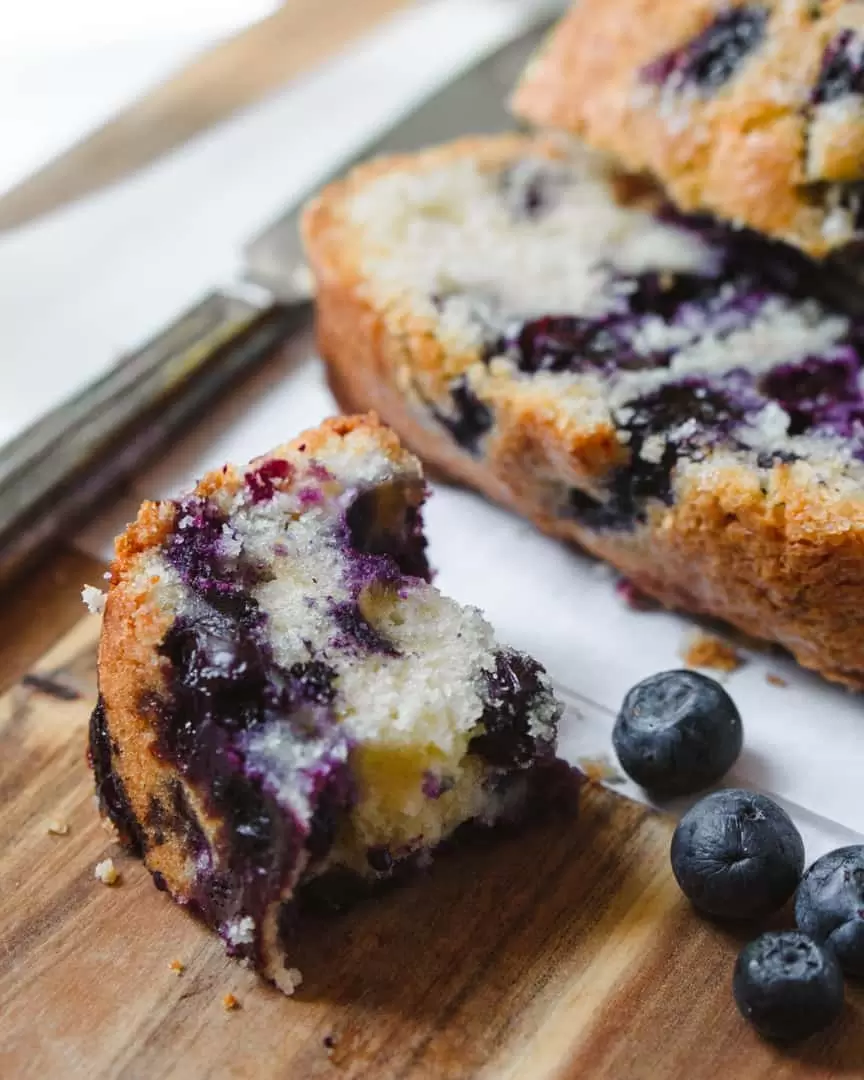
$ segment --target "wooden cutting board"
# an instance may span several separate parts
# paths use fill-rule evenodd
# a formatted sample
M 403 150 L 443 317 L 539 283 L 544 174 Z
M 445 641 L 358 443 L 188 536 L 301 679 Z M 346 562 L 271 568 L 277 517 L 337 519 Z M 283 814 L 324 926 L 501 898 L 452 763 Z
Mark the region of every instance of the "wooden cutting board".
M 86 724 L 95 693 L 95 649 L 99 619 L 83 619 L 0 703 L 0 1075 L 7 1078 L 253 1077 L 306 1080 L 454 1078 L 731 1078 L 864 1076 L 864 992 L 850 989 L 846 1017 L 836 1030 L 788 1054 L 761 1043 L 737 1014 L 729 991 L 733 959 L 744 938 L 699 920 L 679 894 L 667 864 L 671 825 L 666 818 L 594 786 L 587 789 L 580 820 L 571 827 L 536 829 L 521 838 L 440 858 L 429 876 L 348 914 L 310 925 L 296 960 L 305 980 L 295 1000 L 286 999 L 225 958 L 220 943 L 155 889 L 140 863 L 120 853 L 96 818 L 85 754 Z M 109 888 L 94 878 L 94 865 L 109 854 L 122 874 L 121 883 Z M 226 1011 L 222 998 L 234 993 L 240 1008 Z M 48 833 L 51 823 L 69 828 L 66 836 Z

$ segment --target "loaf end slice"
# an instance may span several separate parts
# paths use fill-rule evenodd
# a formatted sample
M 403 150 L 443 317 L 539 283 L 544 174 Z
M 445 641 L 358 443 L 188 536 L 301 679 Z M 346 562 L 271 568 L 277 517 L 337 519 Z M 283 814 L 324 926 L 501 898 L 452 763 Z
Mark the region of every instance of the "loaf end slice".
M 309 908 L 339 908 L 428 861 L 430 854 L 470 829 L 519 822 L 575 795 L 572 771 L 555 757 L 559 707 L 544 669 L 530 657 L 500 644 L 480 612 L 445 598 L 433 587 L 420 516 L 425 490 L 420 465 L 373 416 L 335 419 L 241 468 L 228 466 L 205 477 L 191 493 L 177 500 L 146 504 L 117 544 L 99 649 L 99 702 L 91 722 L 90 753 L 100 805 L 126 845 L 142 854 L 157 885 L 215 929 L 229 950 L 289 993 L 297 981 L 291 965 L 291 938 Z
M 316 278 L 318 342 L 340 400 L 350 408 L 375 408 L 428 464 L 532 519 L 541 529 L 608 559 L 643 590 L 671 607 L 723 618 L 751 635 L 782 644 L 806 666 L 853 687 L 864 687 L 864 655 L 858 614 L 864 601 L 864 400 L 861 393 L 862 327 L 830 289 L 831 277 L 796 250 L 700 217 L 681 217 L 646 181 L 614 173 L 604 161 L 547 139 L 507 137 L 471 140 L 362 166 L 309 204 L 303 225 L 309 259 Z

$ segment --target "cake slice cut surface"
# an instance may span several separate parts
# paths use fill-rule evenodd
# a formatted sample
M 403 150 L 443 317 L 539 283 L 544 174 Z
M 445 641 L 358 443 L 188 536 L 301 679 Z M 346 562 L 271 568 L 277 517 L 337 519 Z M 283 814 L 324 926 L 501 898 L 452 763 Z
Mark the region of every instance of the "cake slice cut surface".
M 375 408 L 427 462 L 533 519 L 541 528 L 610 560 L 645 592 L 672 606 L 727 619 L 751 635 L 782 643 L 803 663 L 852 686 L 864 686 L 864 660 L 859 613 L 864 603 L 864 412 L 861 321 L 848 313 L 841 283 L 796 250 L 702 217 L 681 217 L 645 181 L 615 173 L 602 161 L 549 139 L 507 137 L 466 140 L 416 155 L 369 163 L 323 192 L 307 209 L 304 236 L 317 281 L 318 340 L 343 406 Z
M 724 220 L 756 229 L 821 257 L 860 243 L 864 230 L 864 12 L 855 0 L 731 0 L 578 0 L 526 69 L 513 98 L 514 112 L 532 124 L 577 135 L 633 171 L 646 170 L 656 176 L 682 210 L 711 212 Z
M 548 805 L 557 792 L 573 794 L 571 772 L 554 756 L 560 708 L 540 664 L 498 643 L 480 612 L 445 598 L 431 584 L 420 514 L 425 492 L 420 466 L 374 418 L 333 420 L 243 469 L 228 468 L 210 475 L 182 500 L 147 504 L 118 543 L 105 610 L 99 657 L 100 700 L 91 724 L 90 751 L 101 807 L 128 846 L 141 852 L 157 883 L 218 931 L 229 949 L 290 993 L 296 980 L 290 968 L 290 937 L 304 905 L 343 906 L 375 884 L 400 876 L 464 826 L 516 822 Z

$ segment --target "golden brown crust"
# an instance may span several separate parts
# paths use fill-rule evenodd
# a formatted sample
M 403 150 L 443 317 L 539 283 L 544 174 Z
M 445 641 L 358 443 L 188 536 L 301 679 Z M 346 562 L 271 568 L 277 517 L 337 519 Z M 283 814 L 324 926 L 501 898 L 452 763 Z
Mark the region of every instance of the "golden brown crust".
M 530 518 L 545 533 L 583 547 L 619 568 L 637 587 L 668 606 L 725 619 L 751 636 L 784 644 L 802 664 L 851 687 L 864 688 L 864 645 L 858 623 L 864 599 L 864 508 L 854 493 L 845 497 L 809 482 L 806 464 L 775 466 L 764 483 L 757 472 L 738 465 L 694 467 L 678 486 L 675 506 L 654 508 L 647 523 L 631 532 L 595 532 L 554 514 L 547 498 L 547 488 L 594 490 L 623 451 L 609 425 L 564 432 L 540 400 L 501 393 L 496 403 L 496 427 L 485 444 L 483 461 L 468 455 L 404 391 L 433 350 L 444 353 L 429 327 L 416 353 L 412 336 L 403 336 L 371 302 L 355 257 L 361 239 L 351 233 L 339 204 L 345 192 L 371 174 L 362 170 L 346 182 L 327 189 L 312 205 L 303 225 L 307 251 L 317 282 L 317 336 L 338 401 L 345 409 L 374 409 L 424 461 L 441 473 Z M 400 161 L 375 164 L 375 170 L 404 166 Z
M 656 59 L 686 44 L 730 7 L 757 7 L 747 0 L 735 0 L 721 8 L 713 0 L 579 0 L 525 71 L 511 103 L 516 114 L 533 124 L 579 135 L 595 148 L 615 156 L 625 169 L 653 173 L 684 211 L 704 210 L 794 244 L 818 258 L 853 239 L 851 219 L 838 218 L 835 200 L 825 186 L 864 178 L 864 110 L 852 98 L 850 108 L 815 107 L 810 100 L 826 48 L 847 27 L 864 32 L 864 9 L 859 5 L 830 0 L 819 4 L 777 2 L 758 5 L 770 9 L 765 39 L 745 58 L 733 76 L 711 93 L 667 93 L 652 87 L 640 73 Z

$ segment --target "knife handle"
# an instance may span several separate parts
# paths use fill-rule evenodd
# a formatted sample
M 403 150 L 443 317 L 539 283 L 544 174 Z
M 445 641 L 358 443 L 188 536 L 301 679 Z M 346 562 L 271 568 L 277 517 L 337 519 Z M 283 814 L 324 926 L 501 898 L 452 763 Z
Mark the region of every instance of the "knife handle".
M 107 373 L 38 421 L 5 447 L 0 455 L 0 586 L 5 585 L 60 538 L 84 523 L 87 515 L 129 481 L 234 382 L 269 358 L 310 319 L 309 304 L 275 304 L 269 299 L 260 302 L 226 291 L 217 291 L 204 298 L 143 347 L 124 358 Z

